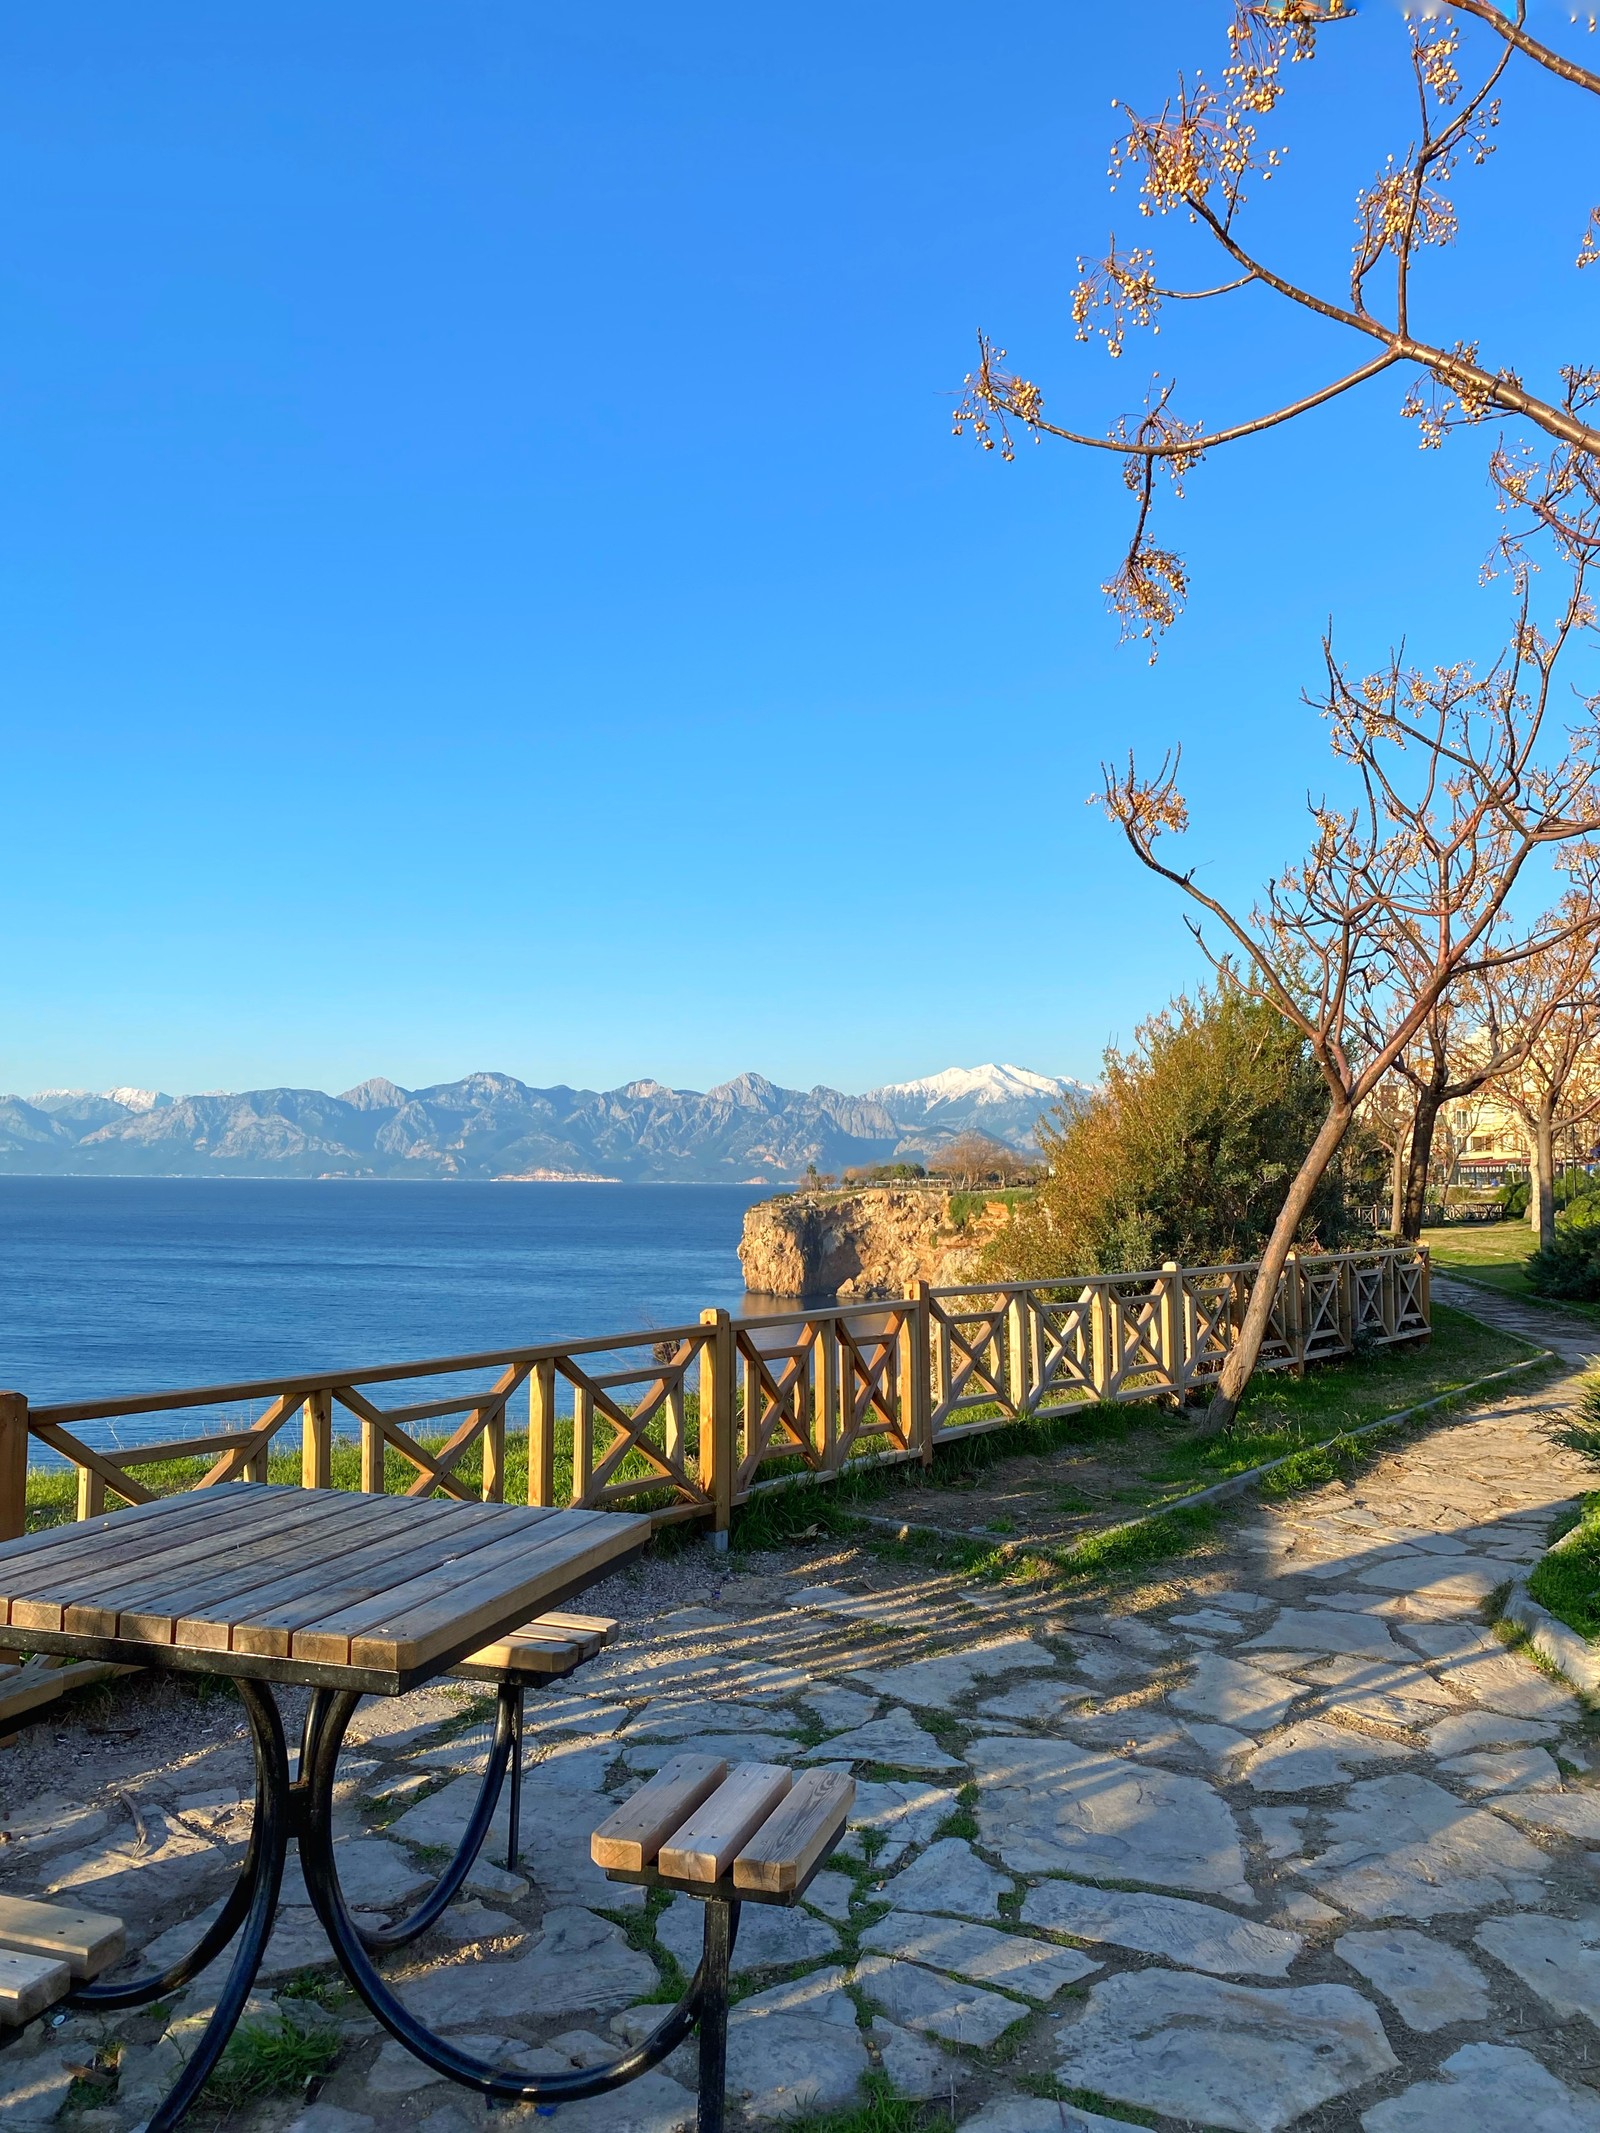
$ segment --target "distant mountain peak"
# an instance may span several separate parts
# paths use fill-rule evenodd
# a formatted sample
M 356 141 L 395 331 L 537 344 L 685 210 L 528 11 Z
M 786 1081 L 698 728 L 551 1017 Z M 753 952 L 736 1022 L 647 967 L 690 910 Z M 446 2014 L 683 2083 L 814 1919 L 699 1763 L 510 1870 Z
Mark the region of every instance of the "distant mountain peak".
M 340 1100 L 361 1111 L 400 1109 L 409 1101 L 408 1093 L 389 1079 L 380 1076 L 371 1078 L 342 1093 Z
M 918 1079 L 887 1085 L 868 1093 L 881 1100 L 893 1096 L 921 1098 L 931 1105 L 965 1099 L 979 1104 L 1037 1100 L 1056 1101 L 1073 1083 L 1010 1064 L 988 1063 L 971 1068 L 951 1067 Z
M 127 1086 L 123 1086 L 99 1093 L 108 1101 L 116 1103 L 133 1112 L 143 1114 L 172 1106 L 174 1099 L 163 1092 Z

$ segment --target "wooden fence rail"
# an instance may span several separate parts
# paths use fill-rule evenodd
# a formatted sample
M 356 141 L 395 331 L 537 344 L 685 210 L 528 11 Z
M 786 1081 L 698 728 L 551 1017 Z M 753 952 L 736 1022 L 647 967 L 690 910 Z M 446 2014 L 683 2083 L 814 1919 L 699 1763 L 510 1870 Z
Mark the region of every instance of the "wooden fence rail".
M 0 1540 L 26 1530 L 30 1445 L 42 1446 L 75 1469 L 78 1519 L 161 1493 L 138 1477 L 145 1467 L 193 1462 L 175 1486 L 202 1489 L 237 1480 L 265 1481 L 280 1439 L 300 1419 L 299 1485 L 336 1486 L 337 1447 L 354 1436 L 361 1490 L 505 1500 L 510 1403 L 525 1399 L 528 1503 L 647 1509 L 658 1525 L 691 1518 L 726 1536 L 736 1505 L 793 1475 L 823 1481 L 860 1459 L 931 1462 L 937 1444 L 1102 1402 L 1202 1395 L 1232 1346 L 1258 1270 L 1254 1263 L 1190 1269 L 1171 1264 L 1148 1272 L 957 1288 L 920 1287 L 915 1297 L 740 1319 L 709 1309 L 693 1324 L 518 1349 L 120 1398 L 34 1405 L 20 1392 L 0 1392 Z M 1261 1366 L 1293 1369 L 1374 1346 L 1419 1340 L 1430 1333 L 1430 1268 L 1424 1248 L 1404 1246 L 1292 1258 L 1279 1286 Z M 83 1425 L 261 1403 L 262 1412 L 235 1428 L 109 1449 L 84 1441 Z M 8 1663 L 0 1652 L 0 1724 L 108 1669 Z

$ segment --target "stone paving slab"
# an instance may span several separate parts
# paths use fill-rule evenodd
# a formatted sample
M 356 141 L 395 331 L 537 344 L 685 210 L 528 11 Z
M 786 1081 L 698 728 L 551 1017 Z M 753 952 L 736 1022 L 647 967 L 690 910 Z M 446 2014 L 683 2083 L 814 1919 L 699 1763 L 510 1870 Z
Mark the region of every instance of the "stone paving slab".
M 1104 1942 L 1159 1957 L 1183 1967 L 1225 1976 L 1285 1977 L 1304 1945 L 1304 1936 L 1235 1916 L 1210 1905 L 1145 1892 L 1097 1889 L 1073 1882 L 1050 1879 L 1030 1889 L 1020 1912 L 1025 1923 L 1093 1942 Z

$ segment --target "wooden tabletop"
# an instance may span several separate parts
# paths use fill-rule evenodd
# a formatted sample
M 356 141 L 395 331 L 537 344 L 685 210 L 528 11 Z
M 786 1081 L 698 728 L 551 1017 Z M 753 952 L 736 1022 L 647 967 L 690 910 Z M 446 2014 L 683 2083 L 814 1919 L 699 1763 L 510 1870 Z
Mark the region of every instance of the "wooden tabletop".
M 646 1543 L 651 1522 L 636 1516 L 231 1483 L 117 1511 L 0 1545 L 0 1644 L 83 1657 L 395 1693 L 410 1687 L 593 1581 Z

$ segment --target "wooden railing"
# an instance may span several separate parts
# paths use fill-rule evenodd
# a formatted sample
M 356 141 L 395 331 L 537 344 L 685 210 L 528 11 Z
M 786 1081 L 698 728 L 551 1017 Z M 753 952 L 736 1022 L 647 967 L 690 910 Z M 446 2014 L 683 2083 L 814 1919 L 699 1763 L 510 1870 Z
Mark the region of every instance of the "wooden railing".
M 938 1443 L 1103 1401 L 1191 1397 L 1215 1378 L 1233 1342 L 1258 1269 L 1246 1264 L 918 1291 L 912 1298 L 739 1319 L 713 1309 L 691 1324 L 519 1349 L 131 1397 L 30 1406 L 24 1394 L 0 1392 L 0 1539 L 25 1530 L 30 1444 L 75 1469 L 77 1517 L 162 1494 L 140 1472 L 160 1465 L 165 1490 L 267 1478 L 502 1501 L 506 1496 L 511 1402 L 525 1402 L 526 1434 L 509 1440 L 527 1466 L 516 1492 L 532 1503 L 644 1509 L 659 1523 L 696 1518 L 725 1533 L 736 1505 L 785 1474 L 826 1478 L 865 1458 L 929 1462 Z M 1294 1369 L 1368 1346 L 1417 1340 L 1430 1330 L 1429 1267 L 1424 1249 L 1404 1247 L 1292 1258 L 1279 1285 L 1262 1367 Z M 87 1442 L 85 1426 L 199 1410 L 210 1417 L 263 1403 L 262 1412 L 235 1426 L 124 1447 Z M 299 1460 L 279 1442 L 299 1419 Z

